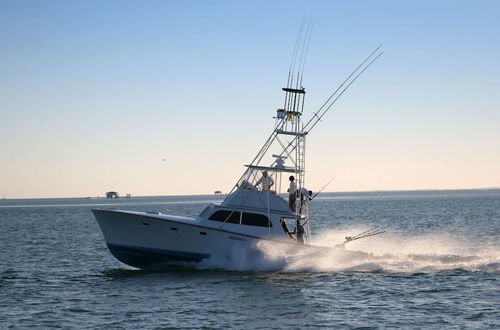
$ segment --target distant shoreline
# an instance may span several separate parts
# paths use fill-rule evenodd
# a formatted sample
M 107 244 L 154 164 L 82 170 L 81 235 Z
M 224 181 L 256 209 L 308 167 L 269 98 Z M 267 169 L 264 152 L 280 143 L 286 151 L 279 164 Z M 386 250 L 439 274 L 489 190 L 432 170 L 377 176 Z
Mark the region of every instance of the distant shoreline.
M 338 191 L 322 192 L 322 194 L 363 194 L 386 193 L 391 193 L 432 192 L 447 192 L 460 191 L 464 192 L 471 191 L 469 192 L 488 191 L 500 191 L 500 187 L 490 187 L 486 188 L 476 188 L 454 189 L 425 189 L 403 190 L 378 190 L 346 191 Z M 99 197 L 81 196 L 75 197 L 34 197 L 12 198 L 5 197 L 0 199 L 0 202 L 4 201 L 23 200 L 40 200 L 63 199 L 74 199 L 107 200 L 105 196 Z M 226 194 L 217 195 L 213 194 L 193 194 L 191 195 L 133 195 L 130 197 L 121 197 L 120 200 L 127 199 L 141 198 L 178 197 L 223 197 L 228 195 Z

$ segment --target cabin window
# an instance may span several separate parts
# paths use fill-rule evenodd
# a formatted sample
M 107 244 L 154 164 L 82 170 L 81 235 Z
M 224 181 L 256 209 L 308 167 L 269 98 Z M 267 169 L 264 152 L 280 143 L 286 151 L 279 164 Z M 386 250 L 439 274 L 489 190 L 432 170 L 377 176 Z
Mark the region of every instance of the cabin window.
M 242 222 L 243 225 L 259 226 L 264 227 L 272 227 L 272 223 L 269 220 L 267 216 L 259 214 L 251 213 L 243 213 Z
M 224 211 L 217 211 L 211 215 L 209 219 L 209 220 L 223 222 L 237 224 L 241 223 L 240 222 L 240 212 Z
M 200 213 L 199 217 L 202 217 L 203 218 L 210 209 L 212 207 L 208 206 Z

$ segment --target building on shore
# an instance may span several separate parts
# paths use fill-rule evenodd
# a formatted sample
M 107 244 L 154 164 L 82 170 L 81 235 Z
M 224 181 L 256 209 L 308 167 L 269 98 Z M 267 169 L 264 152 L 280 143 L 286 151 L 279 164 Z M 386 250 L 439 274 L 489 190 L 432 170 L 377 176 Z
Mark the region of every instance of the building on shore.
M 109 199 L 114 199 L 119 198 L 119 196 L 117 192 L 112 191 L 110 192 L 106 192 L 106 198 Z

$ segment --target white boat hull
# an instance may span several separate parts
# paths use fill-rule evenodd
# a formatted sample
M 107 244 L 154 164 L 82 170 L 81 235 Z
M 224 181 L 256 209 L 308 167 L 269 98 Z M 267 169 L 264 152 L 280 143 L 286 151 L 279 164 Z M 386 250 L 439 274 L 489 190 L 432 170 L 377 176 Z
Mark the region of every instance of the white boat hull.
M 308 258 L 318 256 L 322 254 L 334 252 L 336 259 L 367 258 L 367 254 L 363 252 L 308 245 L 299 244 L 286 238 L 282 240 L 270 237 L 258 237 L 216 228 L 200 225 L 195 219 L 189 218 L 129 211 L 101 210 L 92 210 L 100 226 L 109 249 L 115 258 L 128 265 L 138 268 L 152 268 L 175 262 L 198 262 L 211 257 L 231 258 L 236 250 L 258 252 L 255 248 L 259 242 L 269 242 L 277 249 L 280 245 L 293 255 L 303 255 Z
M 256 242 L 257 238 L 248 235 L 244 235 L 219 229 L 201 226 L 193 219 L 162 215 L 152 215 L 145 213 L 122 211 L 100 210 L 93 210 L 106 241 L 108 247 L 112 254 L 120 261 L 133 267 L 144 268 L 174 261 L 198 262 L 211 256 L 240 247 L 244 248 Z

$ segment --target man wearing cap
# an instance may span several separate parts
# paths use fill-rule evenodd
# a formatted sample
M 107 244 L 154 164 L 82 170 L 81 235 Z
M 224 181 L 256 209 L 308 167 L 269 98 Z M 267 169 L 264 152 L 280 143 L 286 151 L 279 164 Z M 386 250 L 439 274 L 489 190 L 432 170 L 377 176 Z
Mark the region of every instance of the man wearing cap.
M 267 171 L 263 171 L 262 173 L 262 177 L 257 181 L 256 186 L 261 185 L 262 192 L 263 191 L 270 191 L 270 189 L 274 183 L 273 179 L 272 178 L 268 176 L 268 172 Z

